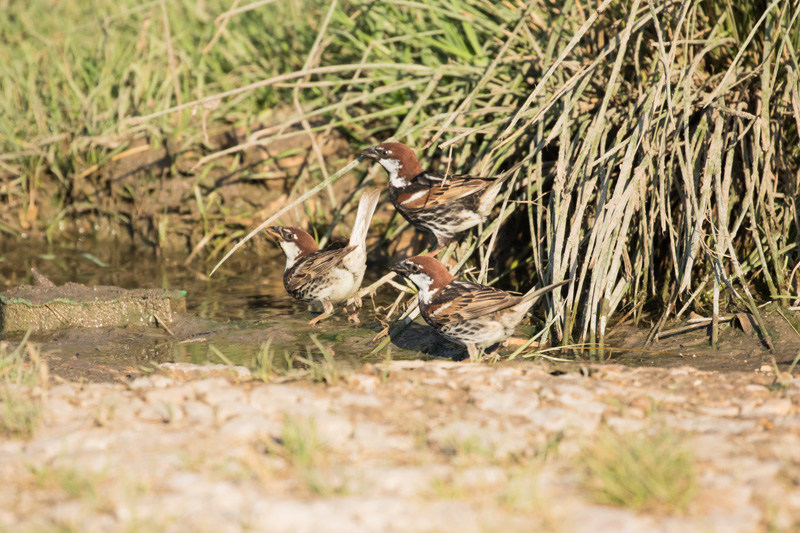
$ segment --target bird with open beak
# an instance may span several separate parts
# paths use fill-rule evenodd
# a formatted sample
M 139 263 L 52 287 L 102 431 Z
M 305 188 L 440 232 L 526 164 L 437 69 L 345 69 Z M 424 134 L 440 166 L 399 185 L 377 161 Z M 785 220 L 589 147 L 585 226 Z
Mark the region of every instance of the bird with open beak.
M 420 313 L 426 322 L 450 341 L 466 346 L 471 359 L 477 359 L 479 350 L 506 341 L 539 297 L 569 282 L 569 280 L 534 289 L 519 297 L 501 290 L 475 283 L 455 279 L 441 262 L 429 256 L 417 256 L 395 263 L 391 269 L 407 278 L 417 287 Z
M 267 233 L 278 242 L 286 258 L 286 263 L 283 279 L 285 289 L 294 298 L 310 305 L 322 306 L 324 310 L 322 314 L 310 321 L 309 325 L 314 325 L 334 312 L 334 304 L 346 303 L 350 298 L 354 298 L 354 310 L 348 313 L 348 318 L 351 322 L 359 323 L 358 312 L 361 306 L 361 300 L 358 294 L 366 268 L 366 238 L 370 223 L 378 202 L 380 191 L 370 191 L 362 194 L 349 243 L 334 242 L 321 251 L 310 234 L 299 228 L 275 226 L 267 228 Z
M 413 149 L 399 142 L 386 142 L 361 151 L 361 155 L 377 162 L 386 170 L 389 176 L 389 196 L 396 209 L 408 222 L 419 230 L 433 234 L 436 239 L 436 249 L 431 256 L 446 247 L 456 234 L 478 225 L 491 213 L 496 198 L 503 183 L 512 173 L 507 173 L 500 177 L 480 177 L 465 175 L 441 177 L 424 170 L 418 160 Z

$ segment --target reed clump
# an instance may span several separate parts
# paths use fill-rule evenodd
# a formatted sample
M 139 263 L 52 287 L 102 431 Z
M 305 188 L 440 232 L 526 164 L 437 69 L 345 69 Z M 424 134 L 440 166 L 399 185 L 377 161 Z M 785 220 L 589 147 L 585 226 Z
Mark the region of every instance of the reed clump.
M 31 59 L 2 66 L 20 87 L 4 90 L 4 105 L 21 119 L 14 126 L 4 117 L 2 170 L 11 178 L 2 194 L 20 213 L 4 217 L 0 231 L 21 233 L 20 222 L 43 224 L 31 211 L 39 181 L 52 174 L 61 210 L 87 201 L 71 196 L 79 169 L 107 159 L 141 134 L 163 139 L 183 135 L 184 144 L 200 143 L 207 125 L 256 123 L 264 105 L 287 105 L 294 113 L 279 125 L 250 131 L 244 140 L 221 150 L 206 150 L 187 178 L 197 180 L 215 164 L 234 165 L 246 150 L 266 149 L 287 135 L 314 135 L 309 160 L 317 166 L 288 185 L 292 200 L 339 177 L 341 165 L 322 157 L 318 144 L 335 132 L 356 149 L 393 137 L 408 143 L 441 172 L 492 174 L 520 166 L 497 213 L 505 222 L 485 227 L 481 242 L 469 235 L 461 257 L 475 265 L 474 277 L 511 289 L 573 278 L 564 294 L 555 294 L 543 304 L 545 339 L 603 345 L 610 324 L 624 315 L 641 325 L 652 321 L 651 339 L 668 320 L 690 309 L 712 317 L 712 341 L 717 342 L 717 316 L 729 307 L 754 314 L 767 344 L 772 343 L 757 305 L 774 297 L 790 304 L 800 291 L 800 210 L 798 206 L 800 143 L 799 6 L 787 0 L 735 3 L 721 0 L 566 3 L 467 0 L 278 2 L 234 14 L 219 2 L 205 2 L 205 17 L 176 17 L 174 10 L 200 9 L 189 1 L 167 8 L 165 17 L 158 2 L 139 9 L 118 6 L 103 27 L 126 27 L 129 55 L 117 54 L 112 30 L 85 56 L 78 56 L 68 43 L 89 37 L 63 37 L 40 62 L 54 73 L 49 86 L 31 74 Z M 202 238 L 216 254 L 244 229 L 240 216 L 215 199 L 216 187 L 199 181 L 196 204 L 210 227 L 190 238 L 194 247 Z M 352 199 L 336 202 L 328 187 L 306 215 L 319 224 L 319 213 L 347 213 Z M 41 49 L 17 14 L 4 24 L 19 29 L 2 46 Z M 227 20 L 220 37 L 214 40 L 214 16 Z M 497 235 L 518 245 L 496 249 Z M 399 222 L 393 221 L 384 236 L 395 238 Z M 142 34 L 143 49 L 137 49 L 131 36 Z M 171 55 L 164 30 L 168 25 L 172 34 Z M 66 131 L 69 136 L 56 142 L 48 138 Z M 114 139 L 116 144 L 96 143 L 99 137 Z

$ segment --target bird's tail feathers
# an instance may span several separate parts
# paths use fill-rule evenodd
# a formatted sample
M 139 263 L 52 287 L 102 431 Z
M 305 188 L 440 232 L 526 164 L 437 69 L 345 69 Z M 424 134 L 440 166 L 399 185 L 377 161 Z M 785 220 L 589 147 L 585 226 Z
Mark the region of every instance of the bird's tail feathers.
M 562 281 L 548 285 L 544 287 L 536 289 L 537 288 L 532 289 L 527 293 L 522 296 L 522 302 L 532 302 L 534 301 L 543 295 L 548 293 L 572 281 L 570 278 L 566 280 Z
M 370 223 L 378 203 L 380 193 L 377 189 L 363 193 L 360 199 L 355 222 L 353 226 L 349 243 L 352 246 L 357 246 L 366 247 L 366 237 L 369 229 Z

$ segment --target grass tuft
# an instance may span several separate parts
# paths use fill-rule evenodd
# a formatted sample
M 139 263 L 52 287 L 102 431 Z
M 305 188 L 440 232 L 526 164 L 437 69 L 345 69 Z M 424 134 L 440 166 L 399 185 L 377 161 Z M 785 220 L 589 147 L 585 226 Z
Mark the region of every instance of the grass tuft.
M 643 432 L 621 435 L 606 428 L 600 431 L 593 442 L 586 447 L 578 459 L 578 464 L 585 472 L 583 483 L 590 496 L 599 503 L 630 508 L 639 511 L 684 512 L 697 491 L 694 458 L 678 436 L 665 429 L 659 429 L 653 433 Z
M 320 440 L 313 420 L 302 419 L 287 415 L 280 438 L 276 441 L 269 441 L 265 442 L 268 453 L 274 453 L 284 459 L 300 477 L 305 487 L 312 495 L 325 497 L 343 493 L 345 489 L 344 485 L 335 481 L 330 474 L 330 457 L 328 448 L 324 442 Z
M 41 358 L 37 347 L 27 343 L 27 334 L 14 350 L 10 350 L 7 342 L 0 343 L 0 435 L 21 439 L 30 439 L 41 421 L 42 411 L 40 398 L 32 397 L 32 387 L 39 385 L 46 389 L 49 378 L 47 365 Z

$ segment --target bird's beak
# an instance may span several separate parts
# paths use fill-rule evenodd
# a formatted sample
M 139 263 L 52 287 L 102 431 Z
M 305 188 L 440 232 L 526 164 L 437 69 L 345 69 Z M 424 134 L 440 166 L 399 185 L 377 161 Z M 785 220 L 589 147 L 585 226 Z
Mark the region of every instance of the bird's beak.
M 274 239 L 280 242 L 282 240 L 280 230 L 279 232 L 279 227 L 273 226 L 266 228 L 266 230 L 267 234 Z
M 375 160 L 376 161 L 380 158 L 374 146 L 368 148 L 361 151 L 360 155 L 369 159 Z
M 390 270 L 398 274 L 402 275 L 406 275 L 408 271 L 407 267 L 406 267 L 402 261 L 396 263 L 390 267 Z

